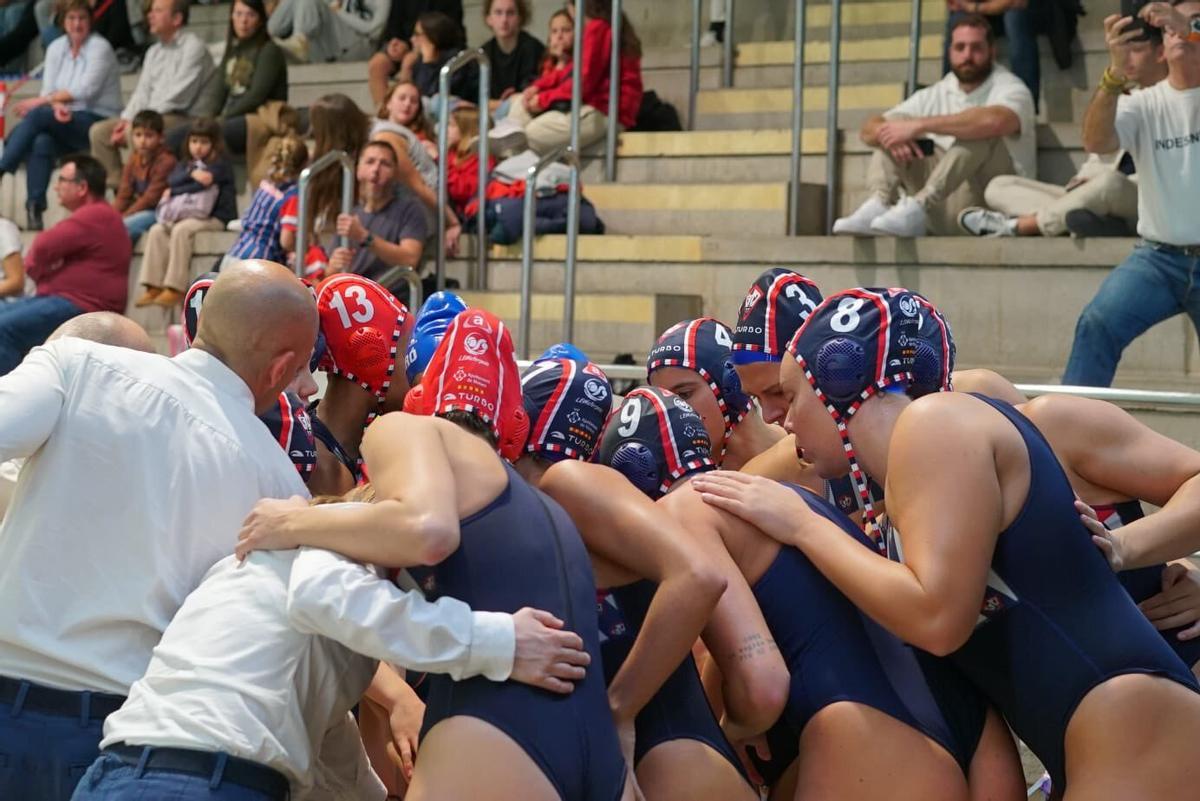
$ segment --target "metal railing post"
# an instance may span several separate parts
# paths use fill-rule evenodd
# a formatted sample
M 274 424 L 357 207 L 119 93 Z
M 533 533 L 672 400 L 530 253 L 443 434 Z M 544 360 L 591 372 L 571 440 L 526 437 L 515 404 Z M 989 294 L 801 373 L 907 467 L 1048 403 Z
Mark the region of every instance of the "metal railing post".
M 801 171 L 803 124 L 804 54 L 806 18 L 805 0 L 795 0 L 793 90 L 792 137 L 790 204 L 788 223 L 788 234 L 794 236 L 798 234 L 801 196 Z
M 564 280 L 564 341 L 569 342 L 573 340 L 575 309 L 575 279 L 581 191 L 579 169 L 571 171 L 569 186 L 567 230 L 567 247 Z M 573 37 L 572 94 L 570 121 L 570 150 L 577 155 L 580 151 L 580 117 L 582 105 L 582 35 L 585 22 L 582 3 L 576 0 Z M 610 119 L 609 126 L 615 123 Z
M 692 0 L 692 17 L 688 112 L 688 130 L 696 130 L 696 97 L 699 90 L 700 67 L 701 9 L 701 0 Z
M 528 359 L 530 351 L 532 314 L 531 305 L 533 256 L 535 229 L 536 187 L 537 177 L 545 167 L 560 160 L 566 161 L 572 172 L 577 174 L 580 164 L 577 153 L 569 146 L 542 157 L 537 164 L 527 169 L 523 211 L 523 237 L 522 268 L 520 282 L 520 319 L 517 343 L 517 351 L 521 359 Z M 569 271 L 574 276 L 574 269 L 570 266 Z M 569 253 L 567 258 L 574 259 L 573 255 Z M 567 296 L 564 292 L 564 304 Z
M 302 278 L 305 273 L 305 257 L 308 244 L 308 232 L 309 192 L 311 181 L 316 175 L 333 165 L 340 164 L 342 168 L 342 186 L 341 213 L 349 214 L 353 211 L 355 180 L 355 163 L 345 151 L 335 150 L 325 154 L 301 172 L 298 183 L 298 222 L 295 245 L 295 273 Z M 346 237 L 337 237 L 339 246 L 346 247 L 348 243 Z M 311 224 L 315 229 L 317 221 L 313 220 Z
M 910 27 L 910 44 L 907 81 L 906 96 L 914 93 L 917 89 L 922 16 L 922 0 L 912 0 Z
M 622 4 L 621 0 L 613 0 L 612 5 L 610 71 L 608 117 L 608 123 L 606 132 L 605 173 L 606 182 L 615 182 L 616 164 L 617 130 L 619 119 L 621 38 Z
M 734 0 L 725 0 L 725 13 L 723 51 L 723 63 L 722 86 L 730 89 L 733 85 L 734 59 L 735 48 L 734 37 Z
M 477 225 L 477 268 L 473 283 L 477 286 L 486 279 L 487 257 L 487 242 L 485 218 L 489 152 L 488 132 L 489 128 L 488 102 L 490 98 L 490 61 L 482 49 L 462 51 L 442 67 L 439 74 L 438 165 L 438 186 L 437 235 L 436 284 L 438 292 L 445 288 L 446 236 L 446 221 L 445 214 L 448 203 L 448 138 L 450 78 L 456 72 L 471 63 L 479 64 L 479 83 L 478 106 L 480 112 L 478 144 L 479 174 Z
M 827 118 L 826 193 L 826 231 L 831 232 L 836 213 L 837 191 L 838 116 L 839 106 L 841 14 L 842 0 L 831 0 L 829 81 Z

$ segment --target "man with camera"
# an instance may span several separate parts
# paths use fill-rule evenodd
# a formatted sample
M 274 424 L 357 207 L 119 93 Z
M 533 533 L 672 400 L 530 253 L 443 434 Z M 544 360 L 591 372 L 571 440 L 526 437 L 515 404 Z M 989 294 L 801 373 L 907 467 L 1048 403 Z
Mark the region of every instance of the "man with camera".
M 1111 61 L 1084 116 L 1083 144 L 1090 153 L 1105 153 L 1124 148 L 1132 154 L 1139 176 L 1139 244 L 1107 278 L 1079 318 L 1063 384 L 1109 387 L 1124 348 L 1151 326 L 1185 311 L 1200 331 L 1200 229 L 1195 210 L 1200 199 L 1200 0 L 1150 3 L 1125 16 L 1113 15 L 1104 20 Z M 1125 96 L 1130 43 L 1144 36 L 1146 27 L 1161 29 L 1168 68 L 1167 78 L 1151 88 Z

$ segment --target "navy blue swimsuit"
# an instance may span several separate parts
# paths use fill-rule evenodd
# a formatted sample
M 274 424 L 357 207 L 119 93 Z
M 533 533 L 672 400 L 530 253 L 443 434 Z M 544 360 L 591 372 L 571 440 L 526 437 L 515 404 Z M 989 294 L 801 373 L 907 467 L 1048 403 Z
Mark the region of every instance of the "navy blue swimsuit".
M 436 567 L 409 570 L 432 600 L 448 594 L 478 610 L 513 613 L 526 606 L 551 612 L 582 638 L 593 663 L 571 694 L 561 695 L 512 681 L 494 682 L 480 676 L 456 682 L 446 675 L 430 675 L 422 736 L 447 717 L 463 715 L 481 719 L 505 732 L 537 763 L 565 801 L 613 801 L 623 794 L 626 769 L 610 713 L 601 669 L 594 585 L 590 560 L 574 524 L 559 505 L 526 483 L 506 462 L 509 482 L 502 494 L 481 511 L 461 521 L 460 547 Z
M 1168 677 L 1191 689 L 1200 691 L 1192 674 L 1139 611 L 1080 522 L 1073 506 L 1074 494 L 1051 449 L 1035 426 L 1007 403 L 976 395 L 1003 415 L 1017 428 L 1029 452 L 1030 484 L 1028 497 L 1016 519 L 998 538 L 979 621 L 967 643 L 949 658 L 983 691 L 1049 771 L 1056 790 L 1066 789 L 1064 742 L 1066 728 L 1078 704 L 1091 689 L 1122 674 L 1153 674 Z
M 808 721 L 824 707 L 845 700 L 872 707 L 913 728 L 942 745 L 967 773 L 986 718 L 986 702 L 952 667 L 916 651 L 867 618 L 828 581 L 798 549 L 783 546 L 769 568 L 751 588 L 791 674 L 791 688 L 784 716 L 767 738 L 772 750 L 771 768 L 762 776 L 769 781 L 779 776 L 797 747 L 789 744 L 780 725 L 790 728 L 794 744 Z M 816 513 L 830 520 L 868 549 L 877 550 L 868 537 L 823 499 L 802 488 L 789 484 Z
M 677 739 L 691 739 L 704 743 L 722 755 L 744 776 L 743 770 L 731 746 L 723 735 L 705 694 L 694 658 L 689 654 L 636 717 L 635 767 L 646 753 L 659 744 Z M 658 587 L 653 581 L 641 580 L 625 586 L 613 588 L 599 599 L 601 634 L 601 648 L 606 684 L 610 684 L 628 656 Z

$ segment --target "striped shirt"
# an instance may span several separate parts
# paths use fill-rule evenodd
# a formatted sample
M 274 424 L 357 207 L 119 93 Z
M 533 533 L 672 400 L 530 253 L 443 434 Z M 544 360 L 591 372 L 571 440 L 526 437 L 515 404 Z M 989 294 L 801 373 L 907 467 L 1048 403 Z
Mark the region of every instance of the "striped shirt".
M 240 259 L 263 259 L 284 264 L 286 256 L 280 244 L 280 232 L 283 225 L 288 223 L 293 230 L 296 224 L 295 216 L 285 220 L 285 205 L 294 208 L 296 204 L 288 202 L 296 198 L 295 182 L 276 185 L 264 179 L 260 184 L 242 221 L 242 229 L 237 240 L 229 252 L 229 256 Z

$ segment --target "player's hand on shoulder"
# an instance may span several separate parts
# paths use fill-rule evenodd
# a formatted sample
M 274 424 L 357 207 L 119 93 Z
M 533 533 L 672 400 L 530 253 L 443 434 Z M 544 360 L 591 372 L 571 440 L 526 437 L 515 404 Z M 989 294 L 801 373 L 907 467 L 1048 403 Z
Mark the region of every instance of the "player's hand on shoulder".
M 793 490 L 777 481 L 740 472 L 720 470 L 696 476 L 692 485 L 706 503 L 730 513 L 758 528 L 764 533 L 786 545 L 794 545 L 798 523 L 812 514 L 806 502 Z
M 1163 591 L 1141 603 L 1139 607 L 1155 627 L 1160 630 L 1169 630 L 1185 626 L 1189 627 L 1176 634 L 1179 640 L 1191 640 L 1200 637 L 1200 569 L 1181 562 L 1175 562 L 1167 565 L 1162 577 Z
M 289 533 L 288 520 L 298 510 L 309 508 L 307 501 L 299 496 L 293 496 L 287 499 L 263 499 L 258 502 L 244 521 L 238 537 L 235 553 L 240 560 L 244 560 L 251 552 L 258 550 L 288 550 L 298 546 Z
M 562 694 L 570 693 L 574 688 L 574 682 L 582 680 L 591 658 L 578 634 L 562 630 L 564 623 L 549 612 L 525 607 L 513 615 L 515 635 L 515 652 L 511 679 L 523 683 Z

